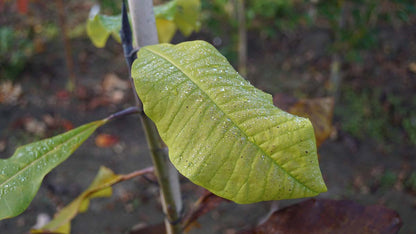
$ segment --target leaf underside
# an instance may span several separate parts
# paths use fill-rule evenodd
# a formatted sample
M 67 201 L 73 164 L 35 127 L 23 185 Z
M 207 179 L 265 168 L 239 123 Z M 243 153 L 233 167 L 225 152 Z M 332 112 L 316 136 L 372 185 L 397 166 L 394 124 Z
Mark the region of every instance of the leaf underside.
M 319 167 L 313 128 L 309 120 L 289 114 L 275 107 L 271 95 L 257 89 L 239 75 L 222 55 L 211 45 L 202 41 L 181 43 L 177 45 L 163 44 L 145 47 L 140 50 L 132 69 L 132 76 L 135 81 L 136 90 L 143 103 L 145 113 L 154 121 L 162 138 L 169 147 L 169 155 L 172 162 L 181 173 L 195 183 L 222 197 L 241 203 L 249 203 L 261 201 L 314 196 L 326 190 Z
M 51 138 L 43 140 L 19 147 L 15 152 L 13 156 L 7 159 L 0 160 L 0 219 L 10 218 L 19 214 L 25 210 L 33 199 L 36 194 L 45 175 L 69 157 L 99 126 L 104 124 L 108 120 L 101 120 L 86 124 L 67 132 Z

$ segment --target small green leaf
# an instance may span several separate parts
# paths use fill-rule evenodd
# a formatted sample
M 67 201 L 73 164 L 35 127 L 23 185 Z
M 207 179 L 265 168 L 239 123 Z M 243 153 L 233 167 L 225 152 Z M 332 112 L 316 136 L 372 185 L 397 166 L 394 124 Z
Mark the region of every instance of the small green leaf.
M 160 43 L 170 42 L 175 33 L 177 28 L 186 36 L 188 36 L 194 31 L 198 31 L 200 26 L 199 18 L 200 12 L 200 0 L 173 0 L 164 4 L 154 7 L 154 11 L 156 19 L 156 24 Z
M 155 6 L 154 9 L 154 13 L 157 20 L 157 18 L 173 21 L 176 13 L 177 8 L 176 4 L 176 0 L 173 0 L 161 5 Z
M 199 14 L 200 16 L 201 5 L 200 0 L 176 0 L 177 9 L 176 12 L 175 16 L 174 21 L 176 25 L 179 29 L 185 36 L 189 36 L 192 32 L 193 31 L 198 31 L 200 27 Z
M 114 39 L 119 42 L 121 41 L 120 37 L 119 32 L 121 28 L 121 15 L 111 16 L 96 14 L 93 18 L 89 18 L 87 24 L 87 33 L 90 38 L 95 46 L 99 48 L 104 47 L 107 41 L 109 36 L 112 35 Z
M 169 155 L 172 162 L 181 173 L 195 183 L 222 197 L 241 203 L 250 203 L 260 201 L 314 196 L 327 190 L 319 168 L 313 128 L 309 120 L 286 113 L 273 105 L 272 96 L 257 89 L 239 75 L 222 55 L 211 45 L 202 41 L 181 43 L 177 45 L 163 44 L 144 47 L 140 50 L 132 68 L 132 77 L 134 77 L 136 90 L 143 103 L 145 113 L 154 121 L 162 138 L 169 147 Z
M 111 186 L 116 183 L 120 182 L 123 178 L 123 176 L 114 174 L 111 170 L 103 166 L 102 166 L 96 176 L 94 180 L 91 184 L 86 191 L 85 191 L 73 201 L 58 212 L 55 216 L 53 220 L 44 226 L 40 228 L 35 230 L 31 230 L 32 233 L 54 233 L 58 231 L 61 233 L 69 233 L 71 220 L 80 212 L 85 212 L 88 208 L 90 199 L 98 197 L 110 197 L 112 194 L 112 190 Z M 66 229 L 68 231 L 61 231 Z
M 156 24 L 158 35 L 159 42 L 162 43 L 170 42 L 174 35 L 177 29 L 176 24 L 175 26 L 174 20 L 176 13 L 177 8 L 176 4 L 176 0 L 173 0 L 161 5 L 155 6 L 154 8 L 154 12 L 156 20 Z
M 189 36 L 193 31 L 198 31 L 200 27 L 199 14 L 200 16 L 201 5 L 200 0 L 173 0 L 164 4 L 154 7 L 154 11 L 156 20 L 161 19 L 173 22 L 185 36 Z M 164 29 L 159 27 L 158 27 L 158 31 Z M 161 40 L 161 43 L 165 42 Z
M 96 129 L 107 122 L 107 120 L 101 120 L 86 124 L 67 132 L 54 137 L 36 142 L 17 148 L 13 156 L 7 159 L 0 160 L 0 219 L 10 218 L 18 215 L 27 208 L 38 190 L 45 175 L 69 157 Z
M 169 20 L 162 19 L 156 18 L 156 25 L 158 34 L 158 38 L 160 43 L 166 43 L 171 41 L 176 32 L 177 28 L 174 22 Z
M 185 36 L 189 36 L 194 31 L 198 31 L 200 27 L 200 23 L 199 18 L 201 6 L 200 0 L 172 0 L 164 4 L 153 7 L 156 20 L 156 24 L 159 40 L 162 43 L 170 42 L 178 28 Z M 95 46 L 100 48 L 104 47 L 110 35 L 112 35 L 119 43 L 121 40 L 119 34 L 121 27 L 121 15 L 111 16 L 103 15 L 97 13 L 87 20 L 87 34 Z

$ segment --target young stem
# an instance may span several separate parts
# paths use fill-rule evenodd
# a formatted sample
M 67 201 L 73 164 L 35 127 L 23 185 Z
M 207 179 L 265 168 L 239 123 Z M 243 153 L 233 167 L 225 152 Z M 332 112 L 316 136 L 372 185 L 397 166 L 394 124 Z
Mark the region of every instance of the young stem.
M 112 114 L 105 119 L 109 120 L 113 120 L 114 119 L 123 117 L 128 115 L 137 113 L 141 113 L 141 109 L 139 107 L 133 106 L 135 107 L 130 107 L 120 111 L 113 114 Z
M 61 30 L 63 43 L 64 45 L 65 57 L 66 65 L 69 75 L 68 88 L 71 92 L 75 90 L 76 88 L 76 76 L 74 71 L 74 67 L 72 55 L 72 51 L 70 39 L 69 40 L 68 34 L 65 9 L 64 2 L 63 0 L 56 1 L 58 10 L 59 25 Z
M 180 213 L 182 209 L 182 202 L 181 198 L 178 173 L 169 160 L 167 150 L 161 139 L 154 123 L 142 112 L 141 118 L 155 170 L 160 187 L 162 207 L 165 214 L 165 221 L 166 231 L 168 234 L 172 233 L 173 234 L 182 233 L 182 229 L 180 221 Z M 140 47 L 159 43 L 158 42 L 157 32 L 155 22 L 155 17 L 153 11 L 153 4 L 152 0 L 143 0 L 139 1 L 135 0 L 129 0 L 130 12 L 133 25 L 133 34 L 135 38 L 136 45 Z

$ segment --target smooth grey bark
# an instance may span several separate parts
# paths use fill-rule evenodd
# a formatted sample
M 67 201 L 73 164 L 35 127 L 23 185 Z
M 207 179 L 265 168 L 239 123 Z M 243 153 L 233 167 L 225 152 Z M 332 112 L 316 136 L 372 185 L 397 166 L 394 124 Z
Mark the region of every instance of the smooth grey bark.
M 180 190 L 179 175 L 176 169 L 169 160 L 167 147 L 166 147 L 161 139 L 154 123 L 143 113 L 141 119 L 146 136 L 158 180 L 160 186 L 161 200 L 162 205 L 165 215 L 165 224 L 167 233 L 182 233 L 182 229 L 180 221 L 181 211 L 183 207 Z M 149 45 L 158 44 L 158 39 L 152 0 L 128 0 L 133 28 L 133 33 L 136 45 L 140 48 Z

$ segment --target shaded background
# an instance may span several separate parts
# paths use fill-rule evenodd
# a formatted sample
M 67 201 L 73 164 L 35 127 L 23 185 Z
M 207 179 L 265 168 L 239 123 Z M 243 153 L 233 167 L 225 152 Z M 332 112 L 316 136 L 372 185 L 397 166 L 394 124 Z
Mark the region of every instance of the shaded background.
M 414 1 L 397 0 L 333 1 L 272 0 L 258 1 L 250 0 L 245 3 L 247 38 L 247 78 L 254 86 L 279 97 L 309 99 L 319 97 L 334 96 L 336 100 L 330 137 L 320 148 L 320 166 L 329 191 L 319 196 L 324 198 L 349 199 L 365 204 L 380 204 L 397 211 L 404 223 L 400 233 L 416 233 L 416 197 L 416 7 Z M 135 104 L 127 79 L 128 73 L 120 45 L 111 38 L 104 49 L 95 48 L 86 36 L 85 25 L 91 5 L 99 2 L 103 13 L 118 14 L 120 10 L 118 1 L 46 1 L 26 0 L 14 1 L 0 0 L 0 158 L 10 157 L 17 146 L 48 137 Z M 28 209 L 18 217 L 0 222 L 0 233 L 25 233 L 34 225 L 39 214 L 53 215 L 56 209 L 68 203 L 86 188 L 102 164 L 119 173 L 127 173 L 151 164 L 139 121 L 134 115 L 119 121 L 115 121 L 103 127 L 65 162 L 47 176 L 37 196 Z M 148 180 L 142 178 L 116 185 L 113 198 L 93 200 L 89 212 L 79 215 L 72 223 L 73 233 L 122 233 L 137 223 L 141 225 L 156 224 L 163 220 L 156 185 Z M 201 30 L 187 38 L 177 32 L 172 43 L 188 40 L 201 39 L 210 42 L 238 68 L 238 23 L 234 2 L 222 0 L 206 1 L 202 2 Z M 224 204 L 200 219 L 201 229 L 194 229 L 194 233 L 230 233 L 253 226 L 269 211 L 270 202 L 248 205 Z M 186 209 L 202 193 L 201 189 L 182 178 Z M 68 91 L 70 80 L 77 81 L 73 93 Z M 298 201 L 281 201 L 278 206 L 283 207 Z

